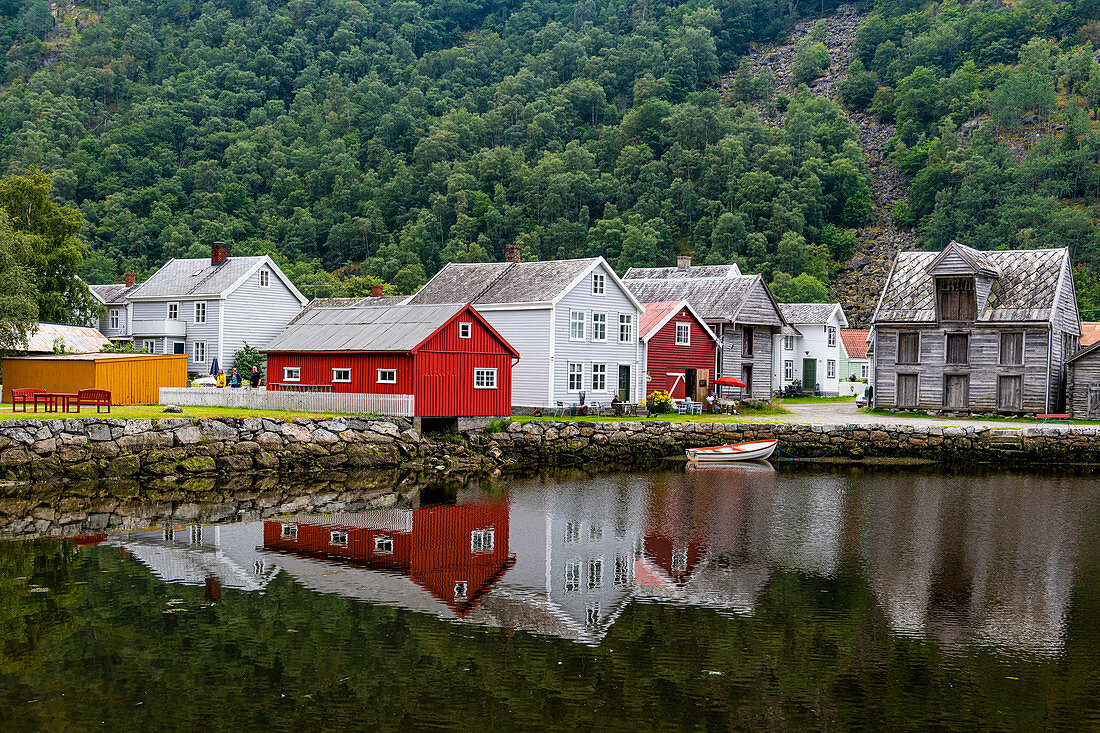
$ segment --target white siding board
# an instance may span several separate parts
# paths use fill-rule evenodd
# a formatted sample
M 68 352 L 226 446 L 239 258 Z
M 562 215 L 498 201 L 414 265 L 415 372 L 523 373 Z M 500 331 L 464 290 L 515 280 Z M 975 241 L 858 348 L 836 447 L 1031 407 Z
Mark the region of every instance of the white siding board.
M 520 359 L 512 369 L 512 406 L 548 408 L 548 382 L 550 365 L 550 344 L 551 308 L 544 309 L 510 310 L 483 310 L 478 311 L 495 330 L 520 353 Z
M 258 272 L 253 273 L 234 291 L 225 298 L 222 351 L 225 369 L 231 368 L 235 352 L 243 348 L 245 342 L 258 349 L 264 349 L 302 309 L 300 301 L 268 266 L 264 265 L 259 269 L 269 271 L 269 286 L 260 287 Z

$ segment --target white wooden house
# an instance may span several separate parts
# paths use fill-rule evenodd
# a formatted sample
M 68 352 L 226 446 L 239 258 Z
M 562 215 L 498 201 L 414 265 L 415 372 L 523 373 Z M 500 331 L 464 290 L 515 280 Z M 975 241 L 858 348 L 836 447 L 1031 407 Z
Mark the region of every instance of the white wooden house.
M 840 366 L 844 354 L 839 332 L 849 324 L 839 303 L 780 303 L 779 308 L 794 333 L 775 334 L 776 367 L 773 373 L 773 388 L 780 391 L 797 380 L 804 390 L 814 390 L 826 396 L 837 396 L 840 392 Z
M 512 407 L 550 409 L 557 406 L 610 401 L 617 394 L 624 402 L 644 400 L 638 326 L 643 307 L 602 257 L 538 262 L 521 262 L 518 245 L 507 246 L 508 261 L 497 263 L 450 263 L 440 270 L 422 289 L 406 301 L 410 304 L 470 303 L 521 355 L 512 372 Z

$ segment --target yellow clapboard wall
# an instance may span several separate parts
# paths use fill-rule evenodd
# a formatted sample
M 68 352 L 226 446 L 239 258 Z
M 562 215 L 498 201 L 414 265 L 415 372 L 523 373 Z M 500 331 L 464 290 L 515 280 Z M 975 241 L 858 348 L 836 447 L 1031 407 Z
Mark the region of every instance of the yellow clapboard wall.
M 4 358 L 2 366 L 3 402 L 11 404 L 11 389 L 34 387 L 51 392 L 77 393 L 80 389 L 105 389 L 111 391 L 113 405 L 155 404 L 159 402 L 159 387 L 187 387 L 187 355 L 109 354 L 83 354 L 34 357 Z

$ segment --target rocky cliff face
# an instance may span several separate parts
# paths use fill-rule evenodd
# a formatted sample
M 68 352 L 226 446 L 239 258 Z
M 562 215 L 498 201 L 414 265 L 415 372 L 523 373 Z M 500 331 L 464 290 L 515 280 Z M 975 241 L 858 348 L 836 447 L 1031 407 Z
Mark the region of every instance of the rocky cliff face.
M 882 123 L 876 116 L 861 113 L 845 112 L 856 129 L 866 157 L 874 196 L 873 221 L 858 229 L 855 253 L 845 264 L 845 270 L 831 287 L 830 296 L 842 304 L 852 327 L 867 327 L 893 259 L 898 252 L 917 248 L 916 229 L 896 227 L 890 214 L 895 203 L 906 198 L 905 182 L 900 172 L 886 161 L 884 149 L 887 142 L 895 133 L 894 126 Z M 811 92 L 839 102 L 838 91 L 854 54 L 855 33 L 867 16 L 850 5 L 841 5 L 833 15 L 803 21 L 798 24 L 786 43 L 755 47 L 748 56 L 754 76 L 767 68 L 776 76 L 778 94 L 793 94 L 791 70 L 796 44 L 812 31 L 818 20 L 825 20 L 828 31 L 823 43 L 829 51 L 831 63 L 823 75 L 808 85 Z M 777 127 L 784 121 L 781 113 L 761 110 L 762 120 Z M 732 87 L 734 74 L 730 73 L 719 81 L 719 89 L 725 93 Z

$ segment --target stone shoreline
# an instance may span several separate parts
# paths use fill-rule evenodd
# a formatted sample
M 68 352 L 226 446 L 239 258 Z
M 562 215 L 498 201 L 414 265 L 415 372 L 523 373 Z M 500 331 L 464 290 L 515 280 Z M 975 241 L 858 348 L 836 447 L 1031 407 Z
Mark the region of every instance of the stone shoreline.
M 510 422 L 503 432 L 490 434 L 475 429 L 448 436 L 422 436 L 404 419 L 335 418 L 282 420 L 267 417 L 137 420 L 91 418 L 48 421 L 18 420 L 0 424 L 0 477 L 9 480 L 75 480 L 171 477 L 272 471 L 287 474 L 341 474 L 369 468 L 482 471 L 543 466 L 630 465 L 645 468 L 673 459 L 682 459 L 685 448 L 778 437 L 780 458 L 823 460 L 910 460 L 951 463 L 1018 464 L 1100 464 L 1100 432 L 1097 427 L 1047 426 L 980 428 L 951 426 L 751 424 L 742 423 L 546 421 Z

